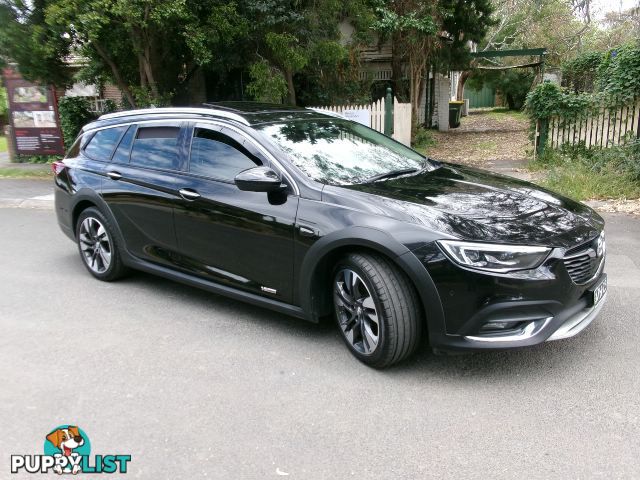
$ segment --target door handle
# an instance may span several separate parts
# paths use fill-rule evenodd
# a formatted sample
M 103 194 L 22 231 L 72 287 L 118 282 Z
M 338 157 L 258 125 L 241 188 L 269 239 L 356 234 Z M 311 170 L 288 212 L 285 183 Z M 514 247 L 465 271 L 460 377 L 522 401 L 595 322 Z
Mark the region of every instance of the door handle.
M 179 192 L 182 197 L 187 200 L 196 200 L 196 199 L 201 197 L 201 195 L 195 191 L 191 189 L 180 189 Z
M 119 180 L 123 177 L 122 176 L 119 172 L 115 171 L 111 171 L 107 172 L 107 174 L 108 177 L 114 180 Z
M 309 227 L 303 226 L 299 226 L 298 229 L 301 237 L 313 237 L 317 236 L 317 232 L 313 229 Z

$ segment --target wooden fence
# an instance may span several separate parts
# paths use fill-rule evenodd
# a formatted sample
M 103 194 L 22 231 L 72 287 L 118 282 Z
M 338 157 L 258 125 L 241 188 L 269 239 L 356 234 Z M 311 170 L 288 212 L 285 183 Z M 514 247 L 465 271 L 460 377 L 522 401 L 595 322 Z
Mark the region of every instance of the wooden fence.
M 406 145 L 410 146 L 411 138 L 411 103 L 399 103 L 396 97 L 393 98 L 392 108 L 388 108 L 387 103 L 389 100 L 384 97 L 371 104 L 357 105 L 323 106 L 314 108 L 317 110 L 324 110 L 330 112 L 336 113 L 350 119 L 361 121 L 361 117 L 358 114 L 368 110 L 369 127 L 382 133 L 389 134 L 385 130 L 385 118 L 387 110 L 392 112 L 391 137 Z
M 549 119 L 549 127 L 547 145 L 556 148 L 566 144 L 575 145 L 582 143 L 588 148 L 606 148 L 624 143 L 631 137 L 640 138 L 640 98 L 635 98 L 632 102 L 619 108 L 611 109 L 605 106 L 595 114 L 580 118 L 573 119 L 553 118 Z

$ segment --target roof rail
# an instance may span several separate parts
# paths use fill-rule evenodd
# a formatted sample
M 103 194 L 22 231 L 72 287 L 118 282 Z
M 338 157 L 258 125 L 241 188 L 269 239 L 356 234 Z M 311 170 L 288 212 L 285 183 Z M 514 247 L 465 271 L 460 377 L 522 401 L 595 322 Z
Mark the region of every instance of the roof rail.
M 220 110 L 212 108 L 178 107 L 172 107 L 168 108 L 154 108 L 130 110 L 111 113 L 100 116 L 98 120 L 102 120 L 125 117 L 132 116 L 156 114 L 165 114 L 169 115 L 184 114 L 196 114 L 221 117 L 237 121 L 245 125 L 250 125 L 248 121 L 240 115 L 224 110 Z

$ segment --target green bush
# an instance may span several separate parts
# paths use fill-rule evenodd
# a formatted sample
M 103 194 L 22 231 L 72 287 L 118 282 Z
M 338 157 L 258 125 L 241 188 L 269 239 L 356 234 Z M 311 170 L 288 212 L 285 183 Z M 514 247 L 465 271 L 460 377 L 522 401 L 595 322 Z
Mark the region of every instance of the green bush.
M 537 120 L 558 117 L 562 120 L 574 121 L 593 112 L 595 108 L 606 108 L 615 109 L 627 104 L 634 98 L 640 94 L 640 46 L 635 44 L 626 44 L 615 48 L 604 54 L 590 54 L 579 58 L 570 63 L 565 67 L 574 75 L 585 75 L 589 72 L 597 71 L 596 80 L 596 90 L 592 93 L 579 92 L 575 93 L 550 82 L 541 83 L 526 96 L 526 109 L 534 125 Z
M 431 146 L 436 145 L 436 140 L 434 139 L 432 131 L 422 127 L 418 127 L 416 130 L 412 145 L 413 148 L 422 152 L 424 152 Z
M 604 54 L 601 52 L 585 52 L 572 60 L 564 63 L 562 66 L 562 85 L 577 93 L 582 92 L 592 92 L 594 89 L 599 67 L 603 60 Z
M 9 122 L 8 121 L 7 115 L 8 109 L 8 104 L 7 93 L 6 88 L 0 87 L 0 127 Z M 0 135 L 4 132 L 0 131 Z
M 62 158 L 63 157 L 48 155 L 16 155 L 14 162 L 17 163 L 21 163 L 42 164 L 51 163 Z
M 89 103 L 86 98 L 80 97 L 63 97 L 59 103 L 60 122 L 64 141 L 65 149 L 69 149 L 75 140 L 82 127 L 87 123 L 95 119 L 95 114 L 91 111 Z

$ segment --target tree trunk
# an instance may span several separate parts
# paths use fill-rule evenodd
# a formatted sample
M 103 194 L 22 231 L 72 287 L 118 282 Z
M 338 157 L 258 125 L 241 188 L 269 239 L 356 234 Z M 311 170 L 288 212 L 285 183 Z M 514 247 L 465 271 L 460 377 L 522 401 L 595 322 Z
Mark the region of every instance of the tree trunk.
M 146 89 L 148 85 L 147 83 L 147 79 L 145 71 L 143 65 L 142 56 L 140 52 L 138 55 L 138 66 L 139 70 L 140 84 L 141 88 Z
M 295 106 L 296 104 L 296 95 L 294 86 L 293 81 L 293 72 L 289 69 L 285 69 L 285 76 L 287 84 L 288 92 L 288 104 Z
M 410 52 L 409 66 L 410 64 L 410 99 L 412 111 L 412 138 L 418 125 L 419 110 L 422 97 L 422 92 L 425 82 L 426 64 L 427 66 L 426 55 L 421 51 L 413 55 Z
M 402 65 L 404 58 L 404 52 L 402 46 L 402 39 L 400 34 L 396 32 L 392 34 L 392 56 L 391 60 L 392 78 L 391 78 L 393 86 L 394 94 L 399 100 L 403 102 L 407 100 L 406 86 L 403 82 L 403 76 Z
M 116 83 L 118 87 L 121 91 L 132 108 L 136 108 L 136 103 L 133 95 L 128 85 L 124 81 L 122 77 L 118 68 L 115 63 L 109 56 L 99 43 L 94 41 L 92 44 L 100 56 L 110 68 L 113 74 Z
M 146 41 L 144 46 L 143 63 L 144 70 L 147 78 L 150 89 L 152 94 L 155 99 L 159 99 L 159 93 L 153 72 L 150 55 L 150 42 Z
M 468 70 L 466 71 L 462 71 L 458 80 L 458 82 L 456 92 L 456 100 L 461 101 L 465 100 L 464 99 L 464 88 L 465 84 L 471 73 L 472 72 Z

